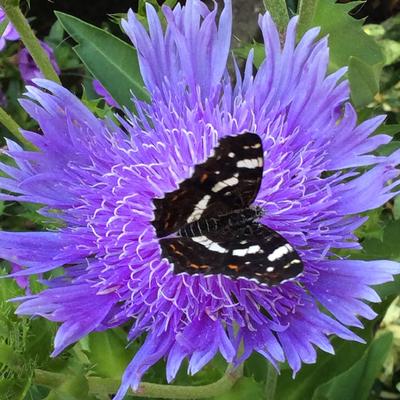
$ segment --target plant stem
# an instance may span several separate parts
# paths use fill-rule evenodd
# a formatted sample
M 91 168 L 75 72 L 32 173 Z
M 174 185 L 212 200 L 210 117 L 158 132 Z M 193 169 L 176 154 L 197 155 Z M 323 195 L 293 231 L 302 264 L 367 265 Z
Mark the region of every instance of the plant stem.
M 263 0 L 266 9 L 271 15 L 278 27 L 281 34 L 285 32 L 289 20 L 289 16 L 285 0 Z
M 4 109 L 0 107 L 0 123 L 5 126 L 8 131 L 22 144 L 23 144 L 25 148 L 32 150 L 36 149 L 31 143 L 24 138 L 20 131 L 20 129 L 21 129 L 17 123 Z
M 276 370 L 272 364 L 268 362 L 267 373 L 265 388 L 265 400 L 274 400 L 275 398 L 276 388 L 277 384 L 278 374 Z
M 197 399 L 214 397 L 222 394 L 228 391 L 242 375 L 244 366 L 240 366 L 236 369 L 229 367 L 223 377 L 213 383 L 200 386 L 189 386 L 167 385 L 148 383 L 141 383 L 137 391 L 131 390 L 127 393 L 131 396 L 150 398 L 175 399 Z M 120 381 L 115 379 L 94 377 L 88 377 L 89 394 L 111 394 L 116 393 L 120 385 Z M 68 377 L 64 374 L 35 369 L 34 383 L 36 384 L 54 388 L 65 382 Z
M 299 12 L 299 20 L 297 34 L 299 39 L 304 33 L 307 29 L 311 27 L 311 24 L 315 15 L 317 4 L 317 0 L 300 0 L 298 8 Z
M 22 13 L 16 0 L 0 0 L 0 5 L 4 10 L 8 18 L 18 32 L 22 41 L 45 78 L 52 80 L 57 83 L 61 84 L 58 76 L 51 63 L 51 61 L 33 32 L 28 22 Z

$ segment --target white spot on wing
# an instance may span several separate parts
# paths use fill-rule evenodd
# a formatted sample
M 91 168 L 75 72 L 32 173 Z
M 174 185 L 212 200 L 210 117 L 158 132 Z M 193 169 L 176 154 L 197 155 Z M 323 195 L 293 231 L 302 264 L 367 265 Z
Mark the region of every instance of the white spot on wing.
M 223 181 L 217 183 L 212 187 L 212 191 L 215 192 L 215 193 L 220 191 L 229 186 L 233 186 L 238 184 L 239 182 L 238 178 L 234 176 L 232 177 L 227 179 Z
M 258 245 L 253 245 L 248 248 L 244 249 L 237 249 L 233 250 L 232 255 L 242 257 L 248 254 L 255 254 L 259 252 L 261 252 L 261 247 Z
M 218 244 L 212 241 L 206 237 L 204 236 L 198 236 L 196 237 L 192 237 L 192 240 L 206 247 L 211 251 L 213 251 L 221 253 L 226 253 L 229 251 Z
M 279 259 L 285 255 L 289 252 L 287 245 L 284 245 L 274 250 L 274 252 L 269 255 L 268 254 L 268 259 L 271 263 L 272 262 L 276 260 Z
M 259 157 L 260 158 L 251 159 L 247 159 L 241 160 L 236 163 L 236 166 L 239 168 L 244 168 L 253 169 L 259 167 L 261 167 L 263 163 L 263 158 Z
M 208 203 L 211 198 L 211 196 L 209 195 L 205 195 L 196 205 L 194 210 L 190 216 L 188 217 L 187 222 L 188 223 L 194 222 L 200 218 L 206 208 Z
M 229 251 L 218 244 L 219 243 L 212 242 L 212 244 L 207 248 L 211 251 L 215 251 L 221 253 L 226 253 Z
M 227 155 L 231 158 L 234 158 L 235 157 L 235 153 L 231 152 Z
M 233 250 L 232 254 L 235 256 L 237 256 L 241 257 L 246 255 L 248 251 L 248 249 L 236 249 L 234 250 Z
M 248 253 L 251 254 L 255 254 L 261 250 L 261 247 L 258 245 L 253 245 L 248 248 Z

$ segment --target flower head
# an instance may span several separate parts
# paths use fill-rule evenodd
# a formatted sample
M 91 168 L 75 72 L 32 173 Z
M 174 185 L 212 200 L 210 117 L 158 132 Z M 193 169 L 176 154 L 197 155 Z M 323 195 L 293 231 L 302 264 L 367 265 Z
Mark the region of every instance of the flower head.
M 14 27 L 9 21 L 0 37 L 0 51 L 4 49 L 6 45 L 6 41 L 14 41 L 19 39 L 19 35 L 15 28 Z M 7 18 L 6 14 L 2 8 L 0 8 L 0 24 L 5 23 L 6 23 L 6 18 Z
M 253 51 L 249 54 L 243 76 L 236 67 L 236 84 L 232 84 L 227 71 L 231 31 L 231 3 L 227 0 L 217 26 L 215 9 L 211 11 L 200 1 L 189 0 L 185 7 L 163 8 L 168 25 L 164 33 L 153 6 L 147 6 L 149 34 L 131 11 L 123 25 L 138 51 L 142 76 L 152 99 L 150 103 L 135 101 L 136 114 L 120 118 L 120 125 L 96 118 L 67 90 L 49 81 L 36 80 L 37 87 L 29 87 L 22 105 L 39 124 L 43 133 L 23 132 L 40 152 L 27 152 L 9 140 L 8 153 L 16 162 L 16 166 L 1 165 L 10 178 L 1 178 L 1 186 L 13 194 L 1 194 L 1 199 L 44 203 L 41 214 L 59 218 L 63 226 L 57 231 L 16 233 L 0 232 L 0 256 L 24 266 L 16 275 L 44 273 L 64 264 L 64 275 L 47 281 L 48 289 L 24 299 L 17 312 L 24 315 L 39 315 L 61 324 L 55 339 L 54 356 L 90 331 L 107 329 L 129 321 L 133 325 L 128 335 L 131 341 L 146 332 L 146 340 L 126 370 L 117 399 L 121 399 L 129 386 L 136 388 L 147 369 L 163 357 L 167 360 L 167 380 L 173 380 L 183 360 L 189 359 L 189 372 L 195 374 L 219 352 L 230 363 L 240 363 L 256 350 L 275 365 L 286 360 L 295 373 L 305 363 L 316 362 L 316 347 L 333 353 L 328 337 L 334 335 L 350 340 L 362 340 L 347 327 L 362 327 L 359 317 L 371 319 L 376 315 L 363 301 L 379 302 L 379 297 L 370 286 L 391 280 L 400 269 L 398 264 L 390 261 L 362 261 L 343 259 L 335 255 L 335 249 L 360 248 L 353 231 L 366 220 L 359 213 L 381 206 L 397 192 L 399 153 L 383 158 L 370 153 L 391 139 L 385 135 L 371 135 L 384 119 L 378 116 L 357 125 L 356 113 L 349 102 L 348 82 L 342 79 L 345 68 L 327 76 L 328 54 L 327 38 L 318 39 L 319 28 L 309 30 L 296 46 L 296 17 L 289 22 L 283 48 L 275 25 L 267 13 L 258 20 L 265 42 L 266 58 L 257 72 L 253 72 Z M 261 222 L 281 234 L 295 247 L 304 263 L 304 273 L 295 280 L 268 288 L 249 280 L 231 280 L 221 275 L 210 276 L 175 274 L 169 262 L 161 257 L 160 245 L 153 224 L 155 199 L 175 190 L 181 182 L 190 177 L 194 166 L 206 160 L 221 137 L 255 131 L 262 139 L 265 162 L 262 182 L 255 204 L 265 210 Z M 370 166 L 360 173 L 358 166 Z
M 23 79 L 26 84 L 32 84 L 35 78 L 43 78 L 43 74 L 38 67 L 27 49 L 24 48 L 19 51 L 18 56 L 19 69 Z M 49 45 L 42 41 L 41 40 L 40 44 L 47 54 L 55 70 L 58 75 L 60 74 L 60 69 L 56 61 L 53 50 Z

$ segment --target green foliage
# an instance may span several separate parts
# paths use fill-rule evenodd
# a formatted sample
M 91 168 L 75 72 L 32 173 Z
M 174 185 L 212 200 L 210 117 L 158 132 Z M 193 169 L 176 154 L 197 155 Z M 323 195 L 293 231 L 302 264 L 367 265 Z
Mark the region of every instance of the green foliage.
M 148 100 L 148 95 L 146 91 L 141 77 L 135 49 L 131 46 L 107 32 L 67 14 L 57 12 L 56 14 L 58 19 L 64 28 L 74 39 L 79 44 L 73 48 L 76 53 L 94 77 L 99 80 L 121 106 L 126 106 L 132 109 L 131 90 L 139 99 Z
M 391 333 L 387 333 L 374 340 L 361 358 L 348 370 L 322 385 L 315 391 L 312 400 L 336 400 L 349 399 L 366 400 L 369 398 L 370 392 L 376 378 L 380 372 L 392 346 L 393 336 Z
M 317 26 L 321 26 L 321 35 L 329 35 L 330 59 L 330 69 L 333 71 L 341 67 L 348 65 L 349 69 L 348 75 L 351 87 L 352 101 L 356 107 L 360 107 L 365 106 L 371 102 L 374 96 L 379 91 L 379 80 L 381 68 L 383 67 L 384 59 L 381 49 L 372 37 L 368 36 L 362 29 L 362 21 L 357 21 L 347 13 L 354 7 L 354 3 L 344 4 L 337 4 L 333 1 L 317 0 L 314 3 L 313 17 L 308 21 L 308 27 Z
M 68 400 L 95 400 L 94 396 L 89 395 L 89 388 L 87 380 L 84 375 L 71 375 L 57 387 L 51 390 L 49 394 L 43 400 L 61 400 L 59 399 Z
M 304 365 L 294 380 L 291 370 L 284 370 L 278 380 L 277 394 L 275 399 L 296 400 L 312 399 L 314 394 L 319 387 L 329 382 L 350 369 L 361 359 L 367 350 L 365 344 L 346 341 L 336 338 L 331 341 L 335 351 L 334 355 L 321 352 L 318 355 L 318 362 L 314 365 Z M 369 321 L 365 323 L 365 329 L 356 333 L 368 342 L 373 338 L 375 330 L 376 321 Z M 374 307 L 375 311 L 380 315 L 384 314 L 393 299 L 393 297 Z M 358 400 L 358 398 L 347 398 L 350 400 Z M 378 374 L 373 377 L 376 378 Z
M 127 348 L 127 344 L 126 333 L 119 329 L 115 329 L 111 331 L 101 332 L 96 332 L 89 335 L 88 340 L 88 357 L 90 361 L 94 366 L 93 369 L 99 376 L 103 377 L 119 379 L 122 375 L 128 364 L 131 360 L 136 350 L 133 346 Z
M 330 71 L 334 71 L 344 66 L 348 66 L 348 78 L 350 82 L 352 101 L 355 106 L 359 108 L 367 105 L 372 102 L 379 89 L 380 74 L 385 61 L 381 48 L 372 37 L 367 35 L 362 28 L 362 21 L 357 21 L 347 13 L 354 7 L 354 3 L 344 4 L 337 4 L 332 0 L 308 0 L 302 2 L 304 10 L 299 30 L 302 34 L 308 29 L 315 26 L 321 26 L 321 36 L 328 36 L 330 51 Z M 246 58 L 250 48 L 254 48 L 255 54 L 254 64 L 257 68 L 265 57 L 263 44 L 256 43 L 252 45 L 245 44 L 235 52 L 239 57 Z
M 400 247 L 397 241 L 400 236 L 400 221 L 390 221 L 383 229 L 383 236 L 381 240 L 376 238 L 368 238 L 363 241 L 363 257 L 367 259 L 386 259 L 384 258 L 400 261 Z
M 263 385 L 262 385 L 252 378 L 248 377 L 243 377 L 237 381 L 237 383 L 233 386 L 231 390 L 222 395 L 212 398 L 215 400 L 241 400 L 245 399 L 258 400 L 264 400 Z

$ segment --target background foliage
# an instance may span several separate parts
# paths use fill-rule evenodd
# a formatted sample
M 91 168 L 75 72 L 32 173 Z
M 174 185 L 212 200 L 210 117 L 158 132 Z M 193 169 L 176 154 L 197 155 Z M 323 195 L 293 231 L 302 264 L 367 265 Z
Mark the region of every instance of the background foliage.
M 56 326 L 44 320 L 19 318 L 14 315 L 15 304 L 6 300 L 23 294 L 27 283 L 1 279 L 0 284 L 0 399 L 37 400 L 105 400 L 110 396 L 90 394 L 89 378 L 95 377 L 119 379 L 127 364 L 140 345 L 140 339 L 127 347 L 124 327 L 101 333 L 93 333 L 54 359 L 49 358 Z M 387 113 L 387 123 L 381 130 L 393 136 L 394 141 L 378 150 L 384 155 L 400 147 L 400 24 L 399 1 L 377 2 L 339 4 L 329 0 L 316 0 L 311 2 L 313 9 L 302 20 L 301 31 L 316 25 L 322 26 L 321 35 L 329 35 L 331 54 L 330 71 L 349 64 L 347 77 L 350 81 L 352 101 L 358 110 L 360 121 L 374 115 Z M 284 365 L 278 380 L 275 399 L 300 400 L 357 400 L 400 399 L 400 303 L 397 296 L 400 292 L 400 280 L 377 288 L 384 302 L 373 307 L 379 316 L 373 321 L 366 321 L 364 330 L 356 332 L 366 340 L 365 345 L 333 338 L 336 356 L 320 352 L 317 364 L 305 366 L 294 380 Z M 25 4 L 27 14 L 42 39 L 52 47 L 61 70 L 63 84 L 80 95 L 91 110 L 100 116 L 111 115 L 111 109 L 93 90 L 92 79 L 96 78 L 103 84 L 120 106 L 132 107 L 128 88 L 132 89 L 139 98 L 148 99 L 140 76 L 135 51 L 125 40 L 119 29 L 120 12 L 126 11 L 128 5 L 121 1 L 120 9 L 105 9 L 101 18 L 93 14 L 110 2 L 105 1 L 88 11 L 87 20 L 95 22 L 97 27 L 65 12 L 58 12 L 51 27 L 37 22 L 52 9 L 48 3 L 43 4 L 40 12 L 36 5 Z M 400 198 L 396 198 L 381 208 L 368 213 L 369 220 L 358 232 L 363 247 L 362 259 L 386 258 L 400 261 Z M 35 128 L 16 101 L 24 89 L 14 57 L 20 45 L 17 41 L 9 45 L 0 55 L 0 81 L 7 110 L 23 128 Z M 268 399 L 270 395 L 266 386 L 267 364 L 263 357 L 255 354 L 244 364 L 244 375 L 228 393 L 215 398 L 215 400 Z M 0 229 L 18 231 L 40 229 L 45 221 L 36 212 L 36 206 L 0 201 Z M 218 357 L 194 377 L 188 377 L 183 367 L 174 383 L 184 385 L 199 385 L 213 382 L 223 375 L 227 365 Z M 236 41 L 235 54 L 241 61 L 253 46 L 256 52 L 255 65 L 259 65 L 264 53 L 256 35 L 252 43 Z M 161 361 L 144 377 L 148 382 L 165 383 L 165 365 Z M 55 373 L 51 388 L 34 382 L 39 369 Z M 287 0 L 288 15 L 296 14 L 298 5 L 296 0 Z M 145 21 L 144 2 L 135 5 L 140 18 Z M 63 11 L 72 11 L 72 4 L 80 3 L 83 10 L 87 8 L 83 2 L 72 2 L 67 8 L 59 7 Z M 3 262 L 0 267 L 4 274 L 10 270 L 10 266 Z M 31 282 L 30 288 L 32 292 L 40 290 L 39 284 Z M 0 131 L 2 138 L 10 135 L 3 126 Z M 261 9 L 261 0 L 251 0 Z M 171 7 L 176 1 L 166 0 Z M 115 14 L 110 17 L 105 16 L 106 12 Z M 157 6 L 157 1 L 149 1 Z

